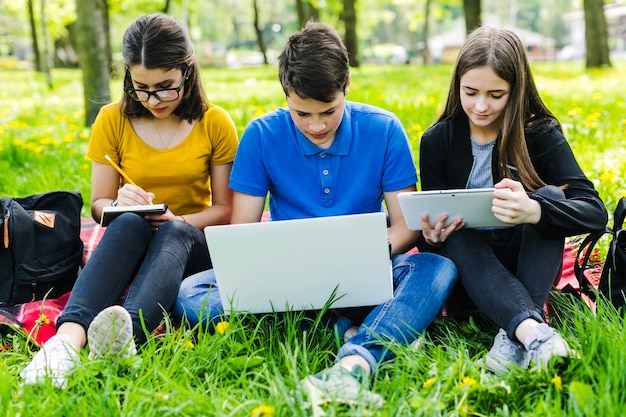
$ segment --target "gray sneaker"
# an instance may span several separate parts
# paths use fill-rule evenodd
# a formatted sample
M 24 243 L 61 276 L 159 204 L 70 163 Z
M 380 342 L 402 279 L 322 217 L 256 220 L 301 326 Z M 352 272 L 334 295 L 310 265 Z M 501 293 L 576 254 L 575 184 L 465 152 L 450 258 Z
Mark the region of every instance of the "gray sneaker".
M 133 331 L 132 320 L 127 310 L 118 305 L 114 305 L 103 310 L 96 316 L 90 325 L 87 333 L 88 343 L 90 350 L 89 355 L 89 359 L 94 359 L 106 357 L 128 357 L 136 354 L 136 349 L 133 337 Z
M 563 368 L 569 364 L 569 359 L 576 356 L 575 352 L 570 348 L 565 340 L 556 331 L 545 323 L 541 323 L 525 340 L 524 345 L 528 351 L 535 368 L 547 370 L 552 365 Z
M 494 339 L 493 345 L 485 357 L 486 368 L 499 377 L 509 372 L 514 365 L 524 369 L 528 367 L 530 359 L 529 355 L 525 347 L 521 344 L 510 339 L 504 329 L 500 328 Z
M 350 371 L 340 366 L 335 366 L 328 368 L 317 374 L 310 376 L 302 380 L 302 385 L 304 390 L 307 394 L 314 408 L 327 403 L 333 402 L 352 405 L 365 403 L 374 408 L 381 408 L 384 403 L 384 399 L 378 394 L 369 391 L 366 387 L 366 377 L 364 369 L 357 365 Z

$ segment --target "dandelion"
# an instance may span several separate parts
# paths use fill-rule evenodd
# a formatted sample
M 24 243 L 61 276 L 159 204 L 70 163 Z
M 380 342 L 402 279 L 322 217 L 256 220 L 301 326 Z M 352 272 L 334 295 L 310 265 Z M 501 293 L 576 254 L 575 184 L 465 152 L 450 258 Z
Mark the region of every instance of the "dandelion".
M 610 182 L 612 181 L 616 178 L 616 174 L 613 170 L 609 169 L 610 170 L 606 171 L 601 175 L 600 180 L 604 183 Z
M 275 412 L 275 408 L 271 406 L 263 404 L 259 406 L 252 410 L 251 416 L 254 417 L 271 417 L 273 416 Z
M 461 379 L 459 383 L 459 388 L 462 389 L 467 389 L 471 388 L 476 385 L 477 381 L 470 377 L 464 375 L 466 374 L 461 374 Z
M 37 319 L 37 323 L 40 325 L 43 324 L 47 324 L 49 325 L 51 323 L 50 320 L 45 313 L 41 312 L 38 321 Z
M 556 374 L 555 374 L 551 381 L 554 386 L 556 390 L 560 391 L 562 388 L 562 380 L 560 376 Z
M 184 340 L 184 348 L 187 349 L 193 349 L 195 347 L 194 343 L 190 340 Z
M 215 327 L 216 332 L 221 335 L 223 335 L 227 330 L 229 326 L 229 322 L 222 321 L 218 323 L 217 323 Z
M 436 380 L 434 377 L 431 377 L 423 382 L 422 387 L 425 388 L 429 388 L 435 384 Z
M 569 116 L 576 116 L 580 114 L 582 114 L 582 109 L 580 107 L 576 107 L 576 108 L 569 110 L 568 113 Z

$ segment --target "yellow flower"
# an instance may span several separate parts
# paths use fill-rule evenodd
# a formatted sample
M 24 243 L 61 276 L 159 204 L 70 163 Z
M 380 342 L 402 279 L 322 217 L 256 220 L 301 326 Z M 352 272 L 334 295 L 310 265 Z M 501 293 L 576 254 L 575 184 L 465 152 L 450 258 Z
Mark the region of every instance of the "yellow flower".
M 616 174 L 613 170 L 609 169 L 609 170 L 605 172 L 601 175 L 600 180 L 604 183 L 612 181 L 616 178 Z
M 49 319 L 44 312 L 40 313 L 39 322 L 45 324 L 50 324 L 50 320 Z
M 555 388 L 559 391 L 562 389 L 562 380 L 560 376 L 555 374 L 551 381 Z
M 254 417 L 269 417 L 273 416 L 275 412 L 275 408 L 271 406 L 263 404 L 259 406 L 252 410 L 251 416 Z
M 227 330 L 229 326 L 229 322 L 222 321 L 218 323 L 217 323 L 215 327 L 216 332 L 221 335 L 223 335 Z
M 470 377 L 468 377 L 463 374 L 461 374 L 461 379 L 459 383 L 459 388 L 461 389 L 472 388 L 477 382 L 476 380 Z
M 184 346 L 185 349 L 193 349 L 195 347 L 194 343 L 190 340 L 187 340 Z
M 428 388 L 435 384 L 436 380 L 436 379 L 432 377 L 423 382 L 422 387 L 424 388 Z

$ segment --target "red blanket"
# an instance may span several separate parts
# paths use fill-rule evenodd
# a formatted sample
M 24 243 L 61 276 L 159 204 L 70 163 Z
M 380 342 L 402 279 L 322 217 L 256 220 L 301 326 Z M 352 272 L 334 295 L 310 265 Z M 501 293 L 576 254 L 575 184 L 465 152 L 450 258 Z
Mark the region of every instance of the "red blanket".
M 21 305 L 13 311 L 17 319 L 24 325 L 22 329 L 30 334 L 36 342 L 42 344 L 54 334 L 55 323 L 69 296 L 69 292 L 58 299 L 32 302 Z M 579 285 L 573 270 L 576 254 L 572 246 L 569 242 L 565 244 L 562 273 L 555 283 L 555 288 L 559 290 L 579 290 Z M 84 243 L 84 250 L 83 263 L 87 262 L 93 253 L 103 235 L 105 229 L 90 218 L 84 218 L 81 222 L 81 238 Z M 587 270 L 586 273 L 593 284 L 597 287 L 601 269 L 599 268 Z M 4 322 L 14 325 L 11 321 L 0 316 L 0 323 Z M 444 316 L 449 315 L 445 306 L 440 314 Z M 593 302 L 587 299 L 587 303 L 593 310 Z M 267 220 L 267 213 L 265 213 L 262 220 Z M 546 304 L 546 311 L 549 312 L 549 306 Z M 417 252 L 414 248 L 411 252 Z

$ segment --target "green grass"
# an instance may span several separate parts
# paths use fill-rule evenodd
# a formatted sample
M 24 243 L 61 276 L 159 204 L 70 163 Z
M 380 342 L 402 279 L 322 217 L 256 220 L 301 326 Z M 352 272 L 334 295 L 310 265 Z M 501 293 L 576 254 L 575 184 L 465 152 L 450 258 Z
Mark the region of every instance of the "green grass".
M 296 312 L 284 317 L 232 318 L 225 334 L 210 334 L 198 329 L 171 329 L 150 341 L 136 357 L 112 364 L 104 361 L 87 362 L 86 352 L 81 353 L 84 365 L 78 368 L 66 391 L 47 386 L 21 387 L 18 375 L 37 349 L 21 335 L 3 336 L 2 343 L 11 342 L 10 350 L 0 353 L 0 409 L 8 416 L 44 415 L 181 416 L 311 416 L 311 410 L 299 394 L 298 380 L 331 364 L 340 343 L 334 334 Z M 497 330 L 493 324 L 479 317 L 468 321 L 439 317 L 424 336 L 418 348 L 390 346 L 398 357 L 382 366 L 371 382 L 374 390 L 386 398 L 385 410 L 373 412 L 364 404 L 351 407 L 327 406 L 328 416 L 551 416 L 558 415 L 621 416 L 626 402 L 626 331 L 618 314 L 601 302 L 595 315 L 579 302 L 554 294 L 552 322 L 581 355 L 572 368 L 563 374 L 520 371 L 500 379 L 483 371 L 479 363 Z M 83 124 L 81 76 L 77 70 L 54 70 L 54 89 L 48 91 L 44 77 L 29 71 L 5 70 L 0 72 L 0 189 L 4 195 L 16 196 L 57 189 L 78 189 L 88 203 L 90 192 L 90 162 L 84 158 L 90 132 Z M 611 213 L 618 198 L 625 194 L 626 152 L 622 140 L 626 131 L 626 101 L 620 81 L 626 79 L 624 64 L 619 62 L 608 72 L 585 73 L 579 64 L 534 63 L 536 82 L 545 101 L 560 119 L 579 164 L 594 183 Z M 353 70 L 349 98 L 374 104 L 395 112 L 404 123 L 417 157 L 420 136 L 439 114 L 447 93 L 451 67 L 368 66 Z M 229 110 L 241 134 L 247 121 L 285 103 L 274 67 L 236 70 L 207 69 L 202 73 L 210 100 Z M 120 79 L 110 83 L 114 97 L 119 97 Z M 89 216 L 87 205 L 82 214 Z

